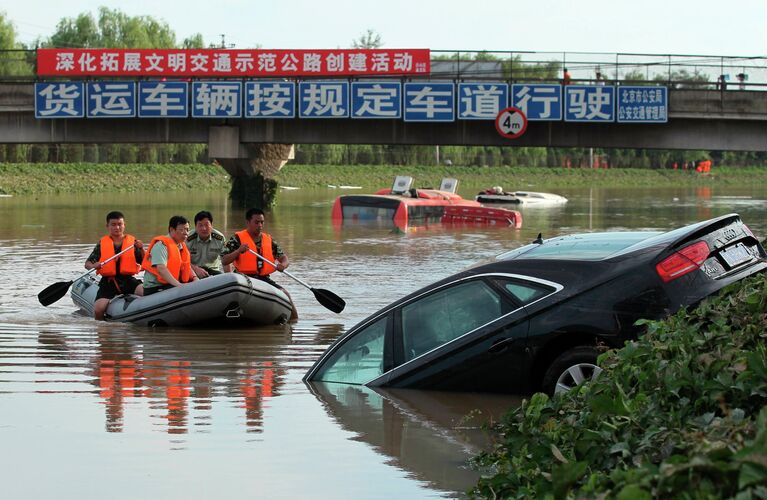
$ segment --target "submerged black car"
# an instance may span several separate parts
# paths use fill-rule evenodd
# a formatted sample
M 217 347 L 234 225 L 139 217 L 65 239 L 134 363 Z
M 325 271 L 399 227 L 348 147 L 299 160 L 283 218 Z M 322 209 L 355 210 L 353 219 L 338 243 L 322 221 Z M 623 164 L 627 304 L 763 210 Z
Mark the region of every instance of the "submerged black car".
M 493 262 L 478 265 L 423 288 L 378 311 L 337 339 L 307 373 L 304 379 L 382 387 L 527 393 L 540 390 L 551 393 L 568 389 L 600 372 L 595 364 L 600 346 L 617 347 L 643 332 L 634 322 L 641 318 L 658 319 L 696 303 L 729 284 L 767 268 L 765 250 L 736 213 L 665 232 L 617 232 L 568 235 L 536 242 L 497 256 Z

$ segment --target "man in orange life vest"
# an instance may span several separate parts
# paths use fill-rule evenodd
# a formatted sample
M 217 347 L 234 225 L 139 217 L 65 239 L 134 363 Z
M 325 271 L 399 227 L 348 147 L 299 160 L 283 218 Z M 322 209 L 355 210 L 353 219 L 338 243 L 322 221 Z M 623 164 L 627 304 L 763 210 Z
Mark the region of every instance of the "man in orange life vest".
M 141 267 L 146 271 L 144 278 L 144 295 L 150 295 L 157 292 L 179 286 L 198 279 L 192 270 L 190 253 L 185 243 L 189 230 L 189 222 L 185 217 L 177 215 L 170 218 L 167 236 L 161 235 L 152 239 Z
M 96 320 L 103 320 L 105 312 L 111 299 L 120 294 L 128 294 L 143 295 L 143 289 L 141 281 L 133 276 L 140 271 L 140 263 L 144 256 L 143 243 L 130 234 L 125 234 L 125 226 L 124 215 L 118 211 L 112 211 L 106 215 L 106 224 L 109 234 L 102 237 L 86 260 L 85 268 L 89 270 L 94 269 L 101 277 L 94 307 L 94 316 Z M 127 248 L 134 244 L 134 249 L 123 254 L 116 259 L 104 264 L 102 262 Z
M 291 317 L 289 321 L 294 321 L 298 319 L 298 315 L 296 307 L 287 291 L 268 277 L 274 271 L 284 271 L 289 265 L 289 259 L 282 249 L 272 238 L 268 233 L 263 232 L 265 218 L 264 213 L 260 208 L 251 208 L 245 213 L 246 223 L 246 229 L 238 232 L 231 237 L 221 252 L 221 262 L 225 266 L 233 263 L 237 271 L 250 277 L 262 280 L 277 288 L 282 289 L 291 301 Z M 276 267 L 260 259 L 247 250 L 252 249 L 265 258 L 276 264 Z

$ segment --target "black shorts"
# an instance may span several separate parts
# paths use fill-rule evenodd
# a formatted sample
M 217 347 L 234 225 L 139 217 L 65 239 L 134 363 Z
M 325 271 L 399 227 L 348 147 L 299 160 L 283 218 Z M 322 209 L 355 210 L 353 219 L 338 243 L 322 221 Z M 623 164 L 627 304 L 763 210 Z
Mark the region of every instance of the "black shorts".
M 111 299 L 122 294 L 130 294 L 134 293 L 137 287 L 143 283 L 138 279 L 132 276 L 118 276 L 116 277 L 102 277 L 99 283 L 99 287 L 97 292 L 96 299 Z

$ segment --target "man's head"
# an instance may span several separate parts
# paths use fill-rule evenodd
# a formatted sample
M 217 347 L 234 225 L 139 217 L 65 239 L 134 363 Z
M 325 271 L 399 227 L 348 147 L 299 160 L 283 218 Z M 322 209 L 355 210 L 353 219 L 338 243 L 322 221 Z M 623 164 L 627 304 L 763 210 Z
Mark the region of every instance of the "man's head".
M 171 217 L 169 221 L 169 235 L 175 242 L 180 243 L 184 242 L 186 240 L 189 230 L 189 224 L 188 220 L 184 216 L 176 215 Z
M 119 237 L 123 236 L 125 227 L 124 216 L 121 212 L 117 211 L 111 211 L 106 216 L 106 226 L 109 232 L 110 236 L 115 237 Z
M 247 211 L 245 215 L 246 221 L 246 227 L 248 231 L 258 236 L 262 231 L 265 219 L 264 212 L 259 208 L 252 208 Z
M 208 211 L 200 211 L 195 215 L 194 219 L 195 227 L 195 231 L 201 239 L 206 240 L 210 237 L 213 227 L 213 218 L 212 214 Z

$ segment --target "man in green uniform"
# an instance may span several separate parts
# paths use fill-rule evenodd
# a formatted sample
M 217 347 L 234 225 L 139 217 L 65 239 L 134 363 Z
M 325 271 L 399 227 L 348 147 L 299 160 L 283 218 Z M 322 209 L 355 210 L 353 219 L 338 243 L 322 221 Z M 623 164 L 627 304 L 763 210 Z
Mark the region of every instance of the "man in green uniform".
M 192 269 L 200 279 L 230 271 L 231 265 L 223 266 L 221 259 L 221 253 L 226 242 L 225 235 L 213 228 L 213 215 L 208 211 L 201 211 L 194 216 L 195 230 L 188 235 L 186 243 L 190 253 Z

